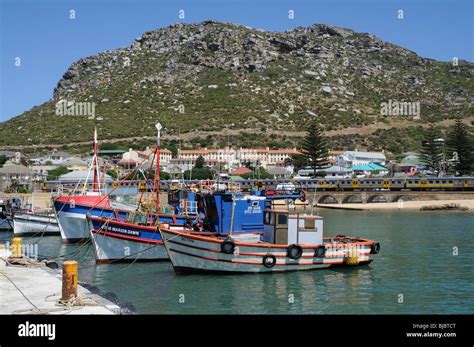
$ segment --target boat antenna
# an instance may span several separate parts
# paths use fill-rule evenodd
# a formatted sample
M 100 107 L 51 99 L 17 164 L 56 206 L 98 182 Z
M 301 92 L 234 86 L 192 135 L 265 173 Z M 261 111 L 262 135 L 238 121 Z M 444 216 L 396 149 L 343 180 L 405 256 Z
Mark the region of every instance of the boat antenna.
M 160 137 L 161 133 L 162 125 L 158 122 L 155 126 L 157 130 L 157 144 L 155 152 L 156 160 L 155 172 L 154 177 L 154 190 L 153 188 L 155 195 L 155 212 L 158 213 L 159 211 L 159 202 L 160 174 Z
M 93 182 L 93 191 L 97 193 L 100 189 L 98 178 L 99 176 L 98 169 L 99 171 L 98 162 L 98 148 L 97 133 L 97 129 L 95 126 L 94 130 L 94 134 L 93 151 L 94 151 L 93 158 L 93 169 L 94 173 Z

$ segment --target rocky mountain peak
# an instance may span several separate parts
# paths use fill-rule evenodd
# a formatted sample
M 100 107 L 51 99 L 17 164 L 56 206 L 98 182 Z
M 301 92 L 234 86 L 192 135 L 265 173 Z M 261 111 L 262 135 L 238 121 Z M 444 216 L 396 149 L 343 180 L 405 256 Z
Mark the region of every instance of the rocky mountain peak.
M 128 46 L 81 59 L 73 63 L 58 82 L 51 100 L 2 125 L 2 129 L 20 128 L 23 133 L 32 133 L 44 127 L 47 119 L 63 129 L 53 132 L 43 131 L 40 143 L 70 141 L 91 126 L 85 124 L 80 117 L 72 119 L 58 118 L 54 112 L 54 105 L 61 100 L 70 100 L 95 103 L 101 126 L 105 129 L 104 138 L 140 136 L 149 131 L 146 125 L 158 118 L 165 125 L 167 134 L 202 132 L 239 131 L 259 130 L 259 140 L 299 131 L 315 116 L 328 131 L 343 131 L 348 127 L 369 127 L 374 123 L 397 124 L 407 115 L 386 115 L 381 113 L 381 105 L 393 101 L 417 103 L 421 104 L 420 122 L 430 122 L 458 116 L 467 117 L 474 111 L 472 102 L 474 64 L 461 60 L 457 66 L 420 57 L 416 53 L 380 39 L 369 33 L 359 33 L 349 29 L 323 24 L 299 27 L 283 32 L 273 32 L 230 23 L 205 21 L 193 24 L 178 23 L 164 28 L 146 32 Z M 3 136 L 0 129 L 3 141 L 11 141 L 11 136 Z M 293 146 L 295 139 L 286 139 L 289 145 Z M 341 137 L 336 137 L 335 143 L 342 143 Z

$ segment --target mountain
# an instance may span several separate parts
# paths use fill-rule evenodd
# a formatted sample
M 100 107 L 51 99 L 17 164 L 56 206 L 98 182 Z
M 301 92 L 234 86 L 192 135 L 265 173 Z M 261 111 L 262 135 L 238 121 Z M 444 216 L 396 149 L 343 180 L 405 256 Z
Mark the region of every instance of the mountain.
M 198 24 L 178 24 L 145 33 L 128 47 L 105 52 L 74 62 L 64 74 L 54 91 L 52 99 L 0 125 L 0 147 L 33 148 L 90 141 L 93 125 L 98 125 L 100 139 L 126 146 L 153 142 L 155 132 L 154 123 L 158 120 L 164 125 L 164 143 L 175 144 L 179 137 L 190 146 L 217 146 L 221 145 L 287 147 L 297 144 L 308 121 L 316 117 L 331 137 L 333 147 L 363 147 L 371 149 L 383 148 L 394 153 L 417 148 L 420 137 L 420 129 L 430 123 L 450 124 L 454 118 L 462 116 L 471 127 L 473 122 L 474 64 L 460 59 L 457 65 L 423 58 L 411 51 L 381 40 L 373 35 L 327 25 L 318 24 L 282 32 L 271 32 L 228 23 L 206 21 Z M 56 105 L 72 105 L 73 101 L 95 103 L 95 117 L 56 115 Z M 420 117 L 383 112 L 383 107 L 398 102 L 420 103 Z

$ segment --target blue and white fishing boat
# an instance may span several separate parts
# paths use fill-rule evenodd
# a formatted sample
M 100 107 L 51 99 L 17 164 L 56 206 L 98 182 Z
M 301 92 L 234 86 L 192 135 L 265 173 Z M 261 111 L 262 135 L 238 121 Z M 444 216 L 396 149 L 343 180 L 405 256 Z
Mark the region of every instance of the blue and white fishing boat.
M 77 242 L 89 239 L 89 232 L 87 227 L 86 214 L 92 209 L 91 213 L 100 215 L 104 214 L 113 215 L 114 211 L 109 197 L 101 194 L 101 186 L 99 168 L 98 151 L 97 130 L 94 129 L 93 151 L 94 153 L 91 161 L 88 175 L 80 193 L 71 195 L 56 197 L 53 201 L 53 208 L 57 219 L 60 232 L 63 242 Z M 88 177 L 91 172 L 93 172 L 93 191 L 87 191 Z
M 225 233 L 232 229 L 242 232 L 259 230 L 263 232 L 263 212 L 265 197 L 231 192 L 221 192 L 222 185 L 207 181 L 200 186 L 194 185 L 191 189 L 178 191 L 182 195 L 168 200 L 176 202 L 175 209 L 176 215 L 142 214 L 141 219 L 135 214 L 129 214 L 126 218 L 118 217 L 104 217 L 88 215 L 91 236 L 96 252 L 96 262 L 104 262 L 122 260 L 159 260 L 168 258 L 162 242 L 158 227 L 163 224 L 170 228 L 177 228 L 200 233 L 210 232 Z M 153 190 L 155 211 L 159 211 L 159 170 L 160 132 L 161 126 L 157 124 L 158 134 L 154 157 L 156 161 Z
M 98 195 L 74 195 L 72 196 L 62 196 L 54 199 L 53 205 L 61 236 L 65 243 L 81 242 L 90 239 L 90 235 L 86 217 L 87 213 L 95 216 L 114 217 L 118 216 L 124 218 L 129 211 L 135 211 L 135 207 L 122 204 L 111 201 L 108 196 Z
M 151 163 L 155 163 L 155 170 L 153 180 L 153 192 L 152 197 L 155 211 L 144 213 L 139 210 L 124 214 L 120 211 L 116 211 L 115 216 L 105 215 L 98 216 L 91 212 L 87 215 L 91 237 L 96 253 L 96 262 L 100 263 L 112 261 L 145 260 L 154 260 L 167 259 L 166 252 L 163 247 L 160 235 L 156 227 L 160 222 L 171 226 L 190 227 L 201 223 L 202 212 L 198 206 L 195 193 L 190 191 L 180 190 L 175 197 L 175 215 L 159 213 L 159 198 L 160 148 L 160 136 L 161 124 L 157 123 L 158 132 L 157 143 Z
M 171 229 L 182 230 L 201 235 L 228 234 L 230 230 L 234 230 L 234 235 L 257 232 L 264 233 L 263 214 L 265 197 L 232 192 L 207 192 L 195 195 L 197 204 L 202 206 L 206 216 L 203 218 L 202 214 L 172 215 L 160 215 L 157 221 L 156 215 L 131 213 L 125 218 L 111 218 L 88 215 L 92 240 L 96 251 L 96 263 L 102 263 L 120 260 L 127 261 L 134 260 L 159 260 L 168 259 L 159 230 L 163 226 Z

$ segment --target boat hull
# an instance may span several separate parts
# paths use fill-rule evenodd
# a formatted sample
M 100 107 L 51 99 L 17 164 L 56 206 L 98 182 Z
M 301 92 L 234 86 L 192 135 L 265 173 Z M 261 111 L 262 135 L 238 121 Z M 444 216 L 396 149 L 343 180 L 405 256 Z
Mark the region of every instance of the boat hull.
M 94 207 L 94 204 L 82 204 L 76 202 L 72 203 L 69 201 L 62 201 L 56 200 L 54 203 L 54 208 L 58 223 L 61 236 L 64 243 L 72 243 L 84 241 L 90 239 L 90 234 L 86 218 L 86 214 L 89 213 L 96 216 L 113 217 L 116 215 L 112 208 L 102 206 Z M 125 217 L 127 212 L 128 211 L 116 211 L 120 216 Z
M 213 272 L 246 273 L 284 272 L 289 271 L 323 269 L 335 266 L 348 265 L 347 259 L 350 246 L 346 251 L 341 248 L 326 246 L 327 251 L 324 257 L 314 257 L 315 249 L 321 245 L 303 246 L 303 253 L 300 259 L 292 259 L 287 256 L 287 245 L 256 244 L 240 242 L 235 242 L 235 253 L 228 254 L 221 252 L 222 239 L 197 236 L 190 233 L 161 229 L 161 234 L 165 242 L 165 246 L 171 261 L 176 272 Z M 358 245 L 357 265 L 369 264 L 372 260 L 370 244 L 368 242 L 362 245 Z M 276 262 L 271 268 L 264 265 L 264 258 L 275 256 Z
M 153 226 L 146 226 L 133 224 L 115 219 L 106 218 L 94 216 L 88 216 L 90 232 L 96 255 L 96 263 L 106 263 L 112 261 L 150 261 L 169 260 L 168 255 L 164 247 L 162 239 L 159 230 Z M 159 217 L 161 221 L 171 219 L 174 225 L 182 225 L 185 220 L 186 216 L 169 216 L 163 215 Z
M 147 261 L 168 260 L 168 256 L 164 247 L 162 241 L 154 242 L 140 242 L 119 237 L 105 233 L 100 230 L 91 229 L 91 238 L 94 245 L 96 256 L 96 263 L 104 263 L 122 261 L 120 262 L 143 261 Z
M 106 207 L 102 206 L 94 206 L 94 204 L 76 203 L 71 204 L 69 201 L 60 201 L 56 200 L 54 203 L 54 208 L 63 242 L 68 243 L 82 242 L 89 240 L 91 236 L 90 231 L 86 216 L 87 214 L 98 217 L 103 217 L 108 219 L 115 218 L 126 218 L 127 214 L 128 213 L 135 210 L 132 206 L 125 210 L 122 204 L 120 209 L 114 207 L 114 205 Z M 159 214 L 159 220 L 163 223 L 174 223 L 183 224 L 187 216 L 179 216 L 163 214 Z
M 28 214 L 16 214 L 13 218 L 14 232 L 15 236 L 32 236 L 59 235 L 60 233 L 58 223 L 55 217 L 51 216 L 44 216 Z

